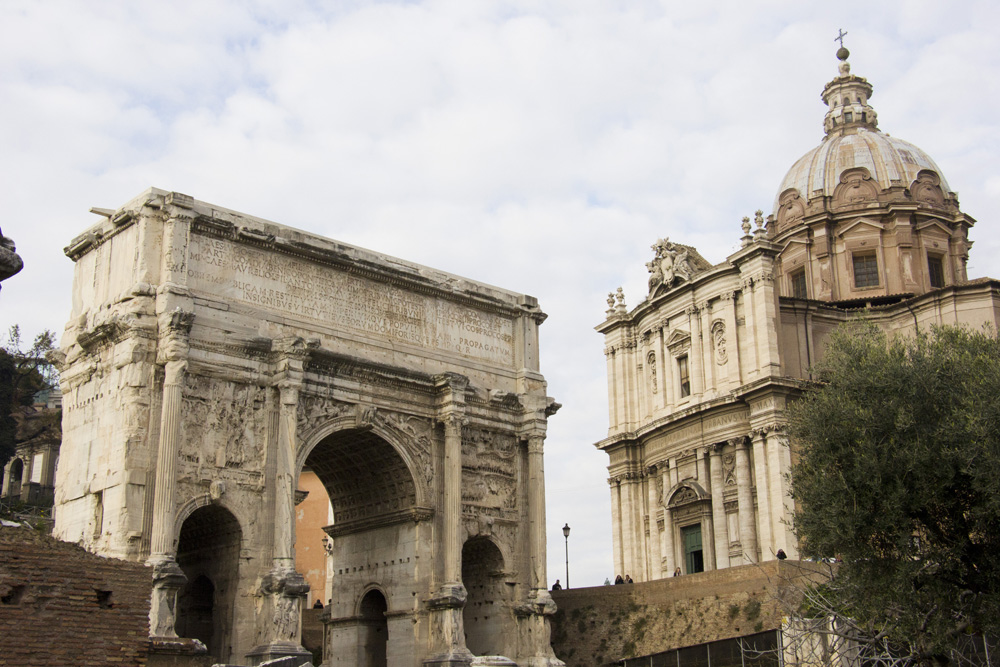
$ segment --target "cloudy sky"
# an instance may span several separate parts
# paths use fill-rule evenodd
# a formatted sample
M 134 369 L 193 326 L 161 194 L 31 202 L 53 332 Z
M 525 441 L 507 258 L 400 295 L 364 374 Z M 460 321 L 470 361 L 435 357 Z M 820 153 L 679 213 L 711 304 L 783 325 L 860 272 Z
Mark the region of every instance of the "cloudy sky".
M 72 263 L 61 252 L 70 239 L 98 220 L 89 207 L 116 208 L 151 185 L 538 297 L 549 318 L 542 328 L 542 364 L 552 395 L 565 406 L 551 421 L 546 454 L 550 580 L 564 577 L 563 523 L 569 523 L 571 578 L 574 586 L 599 584 L 613 575 L 606 456 L 591 446 L 608 431 L 603 340 L 592 328 L 603 319 L 606 293 L 621 285 L 632 308 L 645 294 L 650 244 L 663 235 L 693 246 L 715 263 L 737 248 L 740 219 L 760 207 L 770 213 L 781 178 L 796 159 L 822 140 L 822 86 L 836 75 L 835 35 L 843 27 L 854 73 L 872 81 L 880 128 L 922 147 L 937 161 L 966 212 L 977 218 L 969 276 L 1000 275 L 1000 234 L 994 222 L 1000 201 L 1000 46 L 1000 6 L 993 2 L 898 1 L 866 3 L 784 1 L 684 2 L 565 0 L 530 2 L 197 1 L 149 2 L 4 0 L 0 9 L 0 182 L 9 210 L 0 223 L 27 264 L 0 292 L 0 328 L 19 322 L 30 335 L 46 328 L 61 331 L 68 316 Z

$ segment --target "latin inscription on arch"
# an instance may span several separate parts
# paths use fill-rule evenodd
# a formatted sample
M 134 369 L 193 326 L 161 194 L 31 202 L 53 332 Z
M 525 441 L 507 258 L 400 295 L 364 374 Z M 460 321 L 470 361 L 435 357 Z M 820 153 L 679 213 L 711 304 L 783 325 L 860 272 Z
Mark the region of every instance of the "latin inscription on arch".
M 258 249 L 221 239 L 193 236 L 187 273 L 191 289 L 220 296 L 226 299 L 295 317 L 336 325 L 360 334 L 463 355 L 475 359 L 504 364 L 513 363 L 513 322 L 509 318 L 471 308 L 445 300 L 419 294 L 318 265 L 308 261 Z

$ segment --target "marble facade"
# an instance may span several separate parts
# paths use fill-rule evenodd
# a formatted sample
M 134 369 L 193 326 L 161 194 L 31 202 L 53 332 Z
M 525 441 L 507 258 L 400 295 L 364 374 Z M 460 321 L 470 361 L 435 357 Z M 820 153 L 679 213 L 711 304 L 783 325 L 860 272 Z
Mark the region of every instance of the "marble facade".
M 72 313 L 60 346 L 65 433 L 56 483 L 55 534 L 100 554 L 151 563 L 155 573 L 150 635 L 163 646 L 204 643 L 218 661 L 251 664 L 286 655 L 308 659 L 300 644 L 300 607 L 310 587 L 295 569 L 295 499 L 299 475 L 304 468 L 318 475 L 332 502 L 334 522 L 327 527 L 332 601 L 325 611 L 324 665 L 369 665 L 373 655 L 393 665 L 466 665 L 482 651 L 506 655 L 521 665 L 560 665 L 549 648 L 549 618 L 555 608 L 546 589 L 543 448 L 547 419 L 557 409 L 538 367 L 538 326 L 546 319 L 535 299 L 207 204 L 180 193 L 150 189 L 118 209 L 73 241 L 65 252 L 75 263 Z

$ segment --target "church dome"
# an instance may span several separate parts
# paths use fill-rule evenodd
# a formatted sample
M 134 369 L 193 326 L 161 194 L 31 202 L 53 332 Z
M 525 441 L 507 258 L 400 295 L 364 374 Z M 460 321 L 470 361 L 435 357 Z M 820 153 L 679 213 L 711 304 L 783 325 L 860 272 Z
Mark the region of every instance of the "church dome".
M 917 180 L 931 180 L 946 197 L 950 190 L 939 168 L 926 152 L 910 143 L 878 131 L 876 111 L 868 103 L 874 87 L 862 77 L 851 75 L 847 49 L 841 49 L 837 54 L 841 61 L 839 76 L 825 86 L 821 97 L 829 107 L 824 120 L 826 135 L 821 143 L 795 162 L 782 181 L 774 202 L 774 215 L 777 220 L 782 206 L 793 200 L 805 202 L 818 197 L 832 197 L 839 184 L 845 183 L 845 173 L 855 169 L 879 191 L 908 188 Z M 921 172 L 933 172 L 932 176 L 928 174 L 921 178 Z
M 775 213 L 781 194 L 790 189 L 795 189 L 803 199 L 819 196 L 832 196 L 845 171 L 860 167 L 866 168 L 881 190 L 897 186 L 908 187 L 917 179 L 920 172 L 926 170 L 935 172 L 940 180 L 939 185 L 944 192 L 949 192 L 948 186 L 935 162 L 920 148 L 908 142 L 865 127 L 858 127 L 855 133 L 828 135 L 821 144 L 808 152 L 793 165 L 784 178 L 775 201 Z

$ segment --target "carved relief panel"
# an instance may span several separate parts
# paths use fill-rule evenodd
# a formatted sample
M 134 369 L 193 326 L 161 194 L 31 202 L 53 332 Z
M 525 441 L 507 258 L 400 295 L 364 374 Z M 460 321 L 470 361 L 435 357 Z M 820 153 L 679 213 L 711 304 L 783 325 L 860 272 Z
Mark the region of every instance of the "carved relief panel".
M 517 520 L 517 438 L 512 434 L 467 427 L 463 432 L 462 453 L 462 491 L 463 513 L 475 516 L 487 516 L 512 520 Z
M 187 463 L 219 468 L 255 471 L 262 470 L 266 440 L 266 389 L 259 386 L 209 378 L 188 373 L 183 392 L 184 435 L 180 448 L 180 459 Z

